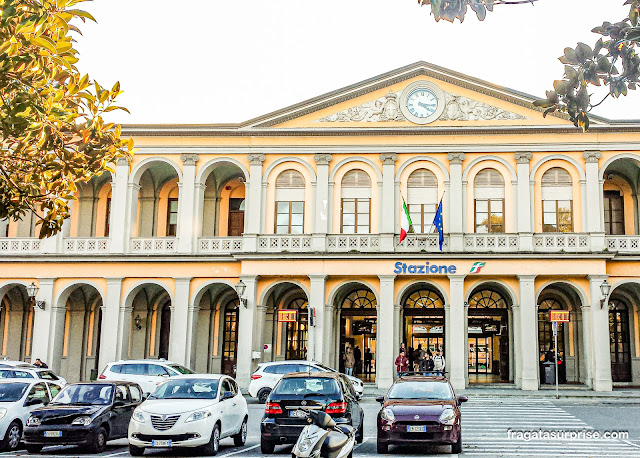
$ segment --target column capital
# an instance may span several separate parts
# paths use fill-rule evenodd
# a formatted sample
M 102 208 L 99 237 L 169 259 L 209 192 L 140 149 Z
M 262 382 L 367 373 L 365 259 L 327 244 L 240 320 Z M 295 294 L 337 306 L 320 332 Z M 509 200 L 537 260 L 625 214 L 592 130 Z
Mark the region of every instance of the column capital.
M 107 280 L 107 283 L 116 283 L 114 284 L 120 283 L 123 281 L 123 277 L 105 277 L 105 280 Z
M 240 276 L 239 274 L 239 279 L 243 281 L 243 282 L 248 281 L 255 282 L 258 280 L 259 276 L 260 275 L 248 274 L 241 274 Z
M 386 281 L 394 281 L 396 277 L 396 275 L 394 274 L 389 274 L 387 275 L 378 275 L 378 277 L 381 282 Z
M 250 165 L 262 165 L 262 164 L 266 158 L 265 154 L 259 153 L 252 153 L 248 154 L 248 159 L 250 163 Z
M 380 160 L 382 161 L 383 165 L 392 165 L 396 162 L 398 157 L 396 153 L 381 153 L 380 156 Z
M 602 282 L 608 279 L 609 277 L 609 275 L 605 274 L 601 275 L 588 275 L 587 278 L 588 278 L 590 282 Z
M 448 153 L 447 156 L 447 160 L 452 164 L 461 164 L 462 162 L 465 158 L 465 153 Z
M 55 281 L 58 278 L 54 277 L 47 277 L 43 278 L 37 278 L 38 282 L 39 282 L 39 286 L 46 285 L 52 285 Z
M 129 166 L 129 161 L 127 158 L 123 157 L 119 157 L 116 161 L 116 166 L 120 167 L 125 166 L 128 168 Z
M 451 282 L 452 281 L 464 281 L 465 277 L 466 279 L 467 274 L 449 274 L 447 275 Z
M 516 159 L 517 164 L 529 164 L 529 163 L 532 158 L 532 153 L 530 152 L 516 152 L 514 155 L 515 161 Z
M 536 277 L 536 275 L 530 274 L 524 274 L 522 275 L 516 275 L 518 279 L 522 282 L 523 281 L 534 281 Z
M 321 280 L 325 281 L 328 276 L 327 274 L 321 273 L 310 273 L 312 274 L 308 274 L 308 276 L 312 281 L 315 280 Z
M 328 153 L 318 153 L 314 154 L 314 159 L 317 163 L 319 165 L 328 165 L 329 163 L 332 159 L 332 155 Z
M 176 284 L 181 283 L 190 283 L 190 282 L 192 279 L 192 277 L 174 277 L 174 280 Z
M 132 313 L 134 309 L 134 308 L 130 306 L 129 307 L 125 306 L 122 306 L 118 309 L 122 312 L 127 313 Z
M 602 156 L 601 152 L 599 151 L 594 150 L 590 151 L 586 151 L 582 154 L 584 158 L 586 163 L 598 163 L 598 161 Z
M 187 154 L 183 154 L 179 157 L 185 166 L 195 166 L 199 159 L 199 155 L 194 153 L 191 153 Z

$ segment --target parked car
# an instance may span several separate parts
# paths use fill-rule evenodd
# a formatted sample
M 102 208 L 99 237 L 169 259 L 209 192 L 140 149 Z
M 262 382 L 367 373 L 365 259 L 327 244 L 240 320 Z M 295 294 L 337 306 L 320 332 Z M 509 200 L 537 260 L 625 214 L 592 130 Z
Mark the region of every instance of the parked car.
M 63 378 L 57 375 L 49 369 L 39 368 L 33 366 L 31 367 L 24 366 L 2 367 L 0 364 L 0 379 L 38 379 L 57 382 L 63 386 L 67 384 L 67 381 Z
M 248 390 L 249 395 L 258 399 L 260 403 L 265 403 L 271 391 L 278 381 L 286 374 L 297 372 L 328 372 L 339 373 L 336 370 L 315 361 L 297 360 L 260 363 L 257 369 L 252 375 Z M 355 376 L 345 376 L 350 380 L 357 395 L 361 397 L 364 389 L 362 381 Z
M 277 444 L 295 443 L 303 428 L 308 424 L 306 410 L 321 410 L 331 415 L 338 425 L 349 425 L 356 429 L 356 442 L 361 443 L 363 439 L 363 426 L 364 414 L 350 380 L 344 374 L 333 372 L 318 372 L 312 373 L 297 373 L 284 375 L 273 389 L 265 406 L 265 413 L 261 425 L 261 450 L 263 454 L 272 454 Z
M 33 410 L 49 403 L 52 398 L 63 388 L 57 381 L 44 381 L 32 379 L 22 380 L 0 381 L 0 451 L 12 451 L 17 449 L 20 443 L 25 423 Z
M 407 375 L 397 379 L 385 396 L 375 398 L 382 404 L 377 420 L 377 452 L 381 454 L 387 454 L 389 444 L 413 444 L 420 443 L 451 444 L 453 453 L 458 454 L 462 453 L 461 416 L 459 407 L 461 403 L 467 401 L 467 396 L 456 396 L 449 382 L 445 377 L 436 376 Z
M 38 453 L 46 445 L 80 445 L 92 452 L 102 452 L 108 440 L 127 437 L 128 424 L 135 408 L 142 402 L 142 390 L 138 384 L 127 382 L 98 381 L 70 384 L 63 388 L 48 405 L 34 410 L 28 418 L 24 431 L 24 437 L 26 448 L 29 453 Z
M 32 368 L 37 367 L 33 365 L 24 361 L 10 360 L 7 358 L 3 359 L 0 359 L 0 368 L 5 367 L 11 367 Z
M 225 375 L 203 374 L 174 376 L 162 384 L 135 411 L 128 428 L 129 450 L 132 456 L 142 456 L 146 448 L 197 448 L 206 455 L 214 455 L 218 452 L 220 439 L 232 437 L 236 446 L 244 445 L 247 435 L 248 410 L 246 402 L 234 379 Z
M 162 359 L 124 360 L 108 363 L 98 378 L 101 380 L 120 380 L 132 382 L 139 384 L 143 388 L 143 393 L 148 394 L 154 392 L 158 385 L 162 383 L 166 378 L 184 374 L 194 374 L 193 371 L 177 363 Z

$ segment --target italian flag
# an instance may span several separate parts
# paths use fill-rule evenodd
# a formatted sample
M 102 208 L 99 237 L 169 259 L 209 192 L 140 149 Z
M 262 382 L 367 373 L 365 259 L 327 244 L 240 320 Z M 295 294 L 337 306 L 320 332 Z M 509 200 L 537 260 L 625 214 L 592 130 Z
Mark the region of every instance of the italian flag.
M 400 233 L 399 243 L 401 243 L 406 237 L 409 231 L 412 224 L 411 218 L 404 198 L 402 198 L 402 203 L 403 211 L 401 216 Z

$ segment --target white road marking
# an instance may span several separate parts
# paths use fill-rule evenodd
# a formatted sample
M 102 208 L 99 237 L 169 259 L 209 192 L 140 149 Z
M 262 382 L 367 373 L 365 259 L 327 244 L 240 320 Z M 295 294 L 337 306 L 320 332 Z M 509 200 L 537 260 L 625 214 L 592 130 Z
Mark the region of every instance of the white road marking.
M 223 457 L 230 456 L 246 452 L 259 447 L 261 445 L 259 444 L 256 445 L 232 452 L 221 455 L 219 456 Z

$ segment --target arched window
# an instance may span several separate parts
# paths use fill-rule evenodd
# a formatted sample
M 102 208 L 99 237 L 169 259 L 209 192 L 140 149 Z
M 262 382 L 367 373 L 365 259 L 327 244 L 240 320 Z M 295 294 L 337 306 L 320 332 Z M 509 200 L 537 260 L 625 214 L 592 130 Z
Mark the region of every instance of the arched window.
M 285 358 L 288 360 L 303 360 L 307 358 L 308 332 L 308 318 L 309 314 L 308 307 L 308 302 L 306 298 L 299 298 L 290 302 L 285 310 L 295 310 L 295 320 L 288 321 L 286 324 L 286 353 Z
M 566 170 L 559 168 L 551 168 L 545 172 L 542 178 L 543 229 L 543 232 L 573 232 L 572 204 L 572 178 Z
M 408 179 L 407 186 L 407 203 L 410 214 L 414 232 L 419 233 L 425 233 L 432 225 L 437 205 L 437 178 L 431 171 L 424 169 L 418 169 L 411 173 Z
M 302 234 L 304 229 L 304 211 L 305 189 L 305 180 L 301 173 L 295 170 L 288 170 L 281 173 L 276 180 L 275 203 L 276 207 L 275 230 L 275 234 Z
M 484 169 L 476 175 L 474 183 L 475 233 L 502 233 L 505 231 L 504 220 L 504 181 L 502 176 L 496 169 Z
M 431 290 L 421 289 L 411 294 L 406 300 L 404 304 L 405 308 L 426 309 L 424 308 L 433 309 L 439 308 L 440 309 L 444 308 L 443 300 L 438 294 Z
M 555 345 L 554 340 L 552 324 L 550 320 L 550 310 L 563 310 L 565 309 L 560 302 L 554 299 L 545 299 L 538 305 L 538 329 L 539 355 L 541 359 L 546 356 L 547 352 L 553 349 Z M 564 323 L 558 323 L 558 354 L 563 362 L 565 359 L 564 330 Z
M 502 296 L 498 293 L 494 291 L 490 290 L 480 290 L 472 295 L 468 302 L 469 308 L 481 308 L 502 309 L 507 308 L 506 302 Z
M 612 378 L 614 382 L 632 382 L 629 316 L 629 309 L 621 300 L 613 298 L 609 300 L 609 315 L 610 349 Z
M 375 309 L 377 306 L 377 301 L 375 295 L 372 291 L 364 289 L 360 289 L 354 291 L 347 296 L 344 300 L 342 304 L 342 308 L 370 308 Z
M 371 195 L 371 183 L 369 175 L 365 172 L 361 170 L 351 170 L 345 174 L 342 180 L 341 191 L 341 233 L 348 234 L 363 234 L 370 233 Z

